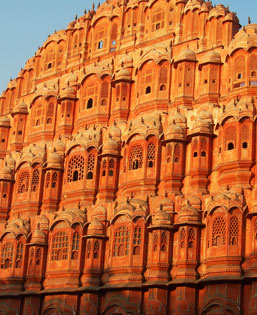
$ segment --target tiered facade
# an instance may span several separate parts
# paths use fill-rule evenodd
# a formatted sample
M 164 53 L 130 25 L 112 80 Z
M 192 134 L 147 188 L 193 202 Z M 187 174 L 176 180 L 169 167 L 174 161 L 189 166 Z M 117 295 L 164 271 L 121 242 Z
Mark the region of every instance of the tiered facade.
M 46 315 L 69 314 L 146 314 L 257 314 L 257 187 L 255 178 L 257 153 L 256 147 L 257 67 L 257 25 L 251 24 L 241 29 L 236 15 L 220 4 L 214 8 L 211 3 L 201 0 L 107 0 L 103 5 L 86 13 L 69 24 L 67 29 L 52 34 L 0 96 L 0 261 L 0 314 L 42 314 Z

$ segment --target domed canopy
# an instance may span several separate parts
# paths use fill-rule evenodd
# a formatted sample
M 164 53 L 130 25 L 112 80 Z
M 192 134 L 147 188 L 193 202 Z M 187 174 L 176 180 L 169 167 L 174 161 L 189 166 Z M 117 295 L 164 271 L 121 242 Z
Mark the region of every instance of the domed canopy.
M 27 106 L 23 100 L 21 103 L 20 103 L 16 106 L 15 107 L 13 111 L 13 115 L 15 113 L 22 113 L 26 114 L 28 113 L 27 108 Z
M 169 214 L 165 211 L 161 210 L 158 210 L 153 216 L 153 221 L 152 219 L 153 226 L 166 226 L 171 224 L 171 218 Z
M 9 166 L 5 165 L 4 166 L 1 170 L 0 173 L 0 179 L 5 180 L 12 180 L 13 178 L 13 174 L 12 170 Z
M 187 48 L 183 50 L 178 57 L 177 61 L 175 62 L 190 61 L 195 62 L 196 60 L 196 55 L 194 51 L 188 48 Z
M 59 169 L 63 167 L 63 163 L 62 158 L 58 153 L 54 151 L 55 152 L 51 152 L 48 157 L 47 162 L 47 168 L 55 168 Z
M 200 218 L 200 214 L 198 210 L 190 205 L 186 204 L 179 213 L 178 216 L 178 222 L 179 224 L 186 223 L 199 223 Z
M 32 235 L 31 242 L 31 243 L 42 244 L 46 244 L 46 236 L 44 232 L 40 230 L 38 226 L 37 226 Z
M 125 68 L 121 68 L 120 71 L 119 69 L 115 77 L 116 80 L 129 80 L 131 79 L 131 75 L 129 70 Z
M 216 64 L 220 64 L 221 62 L 221 57 L 219 53 L 218 52 L 211 50 L 213 51 L 211 51 L 207 54 L 206 55 L 204 58 L 202 63 L 200 64 L 207 64 L 211 63 Z
M 103 235 L 104 233 L 104 227 L 102 223 L 96 218 L 94 218 L 92 222 L 90 224 L 88 228 L 88 235 Z
M 10 126 L 10 120 L 8 116 L 1 116 L 0 119 L 0 126 Z
M 119 154 L 119 146 L 117 142 L 111 138 L 107 138 L 109 139 L 103 144 L 103 148 L 102 153 L 105 154 Z

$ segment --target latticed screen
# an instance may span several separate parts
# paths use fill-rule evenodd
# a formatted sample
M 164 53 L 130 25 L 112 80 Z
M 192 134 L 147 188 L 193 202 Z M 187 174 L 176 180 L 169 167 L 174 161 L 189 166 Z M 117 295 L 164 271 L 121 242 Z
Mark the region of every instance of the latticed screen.
M 1 269 L 6 269 L 12 267 L 13 259 L 13 244 L 11 243 L 7 243 L 3 245 L 1 257 Z
M 87 258 L 91 257 L 90 256 L 91 248 L 92 250 L 91 242 L 92 241 L 88 240 L 87 245 Z
M 153 247 L 154 251 L 156 251 L 158 247 L 158 238 L 159 240 L 157 232 L 154 232 L 153 237 Z
M 92 154 L 89 154 L 88 159 L 88 171 L 90 171 L 94 170 L 95 161 L 95 157 L 94 154 L 90 153 Z
M 141 146 L 142 145 L 135 145 L 131 147 L 129 155 L 129 170 L 138 169 L 138 168 L 142 168 L 143 162 L 143 150 Z
M 133 252 L 134 255 L 139 255 L 140 253 L 141 237 L 141 229 L 140 227 L 136 227 L 134 230 L 134 236 L 133 243 L 134 247 Z
M 114 160 L 112 159 L 110 159 L 109 164 L 109 168 L 112 169 L 114 168 Z
M 19 242 L 17 246 L 16 257 L 16 268 L 20 268 L 21 266 L 21 262 L 23 255 L 23 243 Z
M 147 150 L 147 163 L 148 167 L 153 167 L 155 164 L 155 144 L 151 142 L 152 143 L 149 143 Z
M 39 180 L 40 174 L 39 176 L 39 171 L 40 170 L 36 169 L 33 171 L 32 182 L 32 191 L 36 191 L 38 190 Z
M 56 172 L 54 172 L 52 176 L 52 186 L 53 188 L 56 187 L 57 181 L 58 176 Z
M 161 237 L 161 251 L 166 251 L 167 247 L 167 241 L 168 237 L 166 232 L 162 232 Z
M 98 258 L 99 254 L 100 247 L 99 242 L 99 241 L 95 241 L 94 246 L 93 254 L 93 258 Z
M 79 242 L 79 234 L 78 232 L 74 232 L 73 234 L 72 241 L 72 259 L 76 259 L 78 258 Z
M 66 260 L 68 257 L 68 235 L 64 232 L 59 232 L 54 236 L 52 246 L 52 260 Z
M 185 247 L 185 244 L 186 232 L 184 228 L 182 228 L 180 232 L 180 240 L 181 244 L 180 242 L 180 247 L 183 248 Z
M 225 245 L 226 241 L 226 224 L 224 219 L 220 216 L 218 216 L 214 221 L 212 227 L 212 245 L 214 246 Z
M 76 181 L 83 180 L 84 176 L 84 166 L 85 160 L 84 162 L 84 157 L 80 155 L 74 155 L 70 160 L 68 166 L 67 181 L 70 182 Z
M 196 234 L 195 236 L 195 232 L 193 228 L 190 228 L 188 235 L 188 247 L 191 248 L 192 248 L 195 240 Z
M 46 188 L 50 187 L 49 186 L 50 180 L 50 172 L 47 172 L 46 177 Z
M 18 184 L 18 194 L 23 193 L 28 191 L 29 183 L 29 173 L 28 171 L 25 171 L 21 172 L 21 173 L 19 177 Z
M 232 216 L 230 220 L 230 245 L 238 245 L 239 233 L 239 221 L 237 217 L 236 216 Z
M 120 227 L 115 233 L 114 248 L 114 256 L 127 256 L 129 253 L 129 232 L 128 228 L 123 226 L 124 227 Z

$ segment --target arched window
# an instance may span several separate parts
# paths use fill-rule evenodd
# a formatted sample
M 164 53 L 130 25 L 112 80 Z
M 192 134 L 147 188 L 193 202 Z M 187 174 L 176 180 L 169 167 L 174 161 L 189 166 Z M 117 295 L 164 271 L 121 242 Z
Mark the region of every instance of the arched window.
M 63 232 L 59 232 L 54 235 L 52 243 L 52 254 L 51 259 L 54 260 L 58 261 L 59 260 L 66 260 L 68 257 L 68 243 L 69 241 L 67 233 Z
M 53 123 L 52 122 L 52 120 L 54 113 L 54 105 L 51 101 L 48 105 L 47 103 L 46 119 L 46 123 L 49 124 Z
M 150 94 L 151 92 L 151 87 L 149 86 L 147 86 L 145 90 L 145 94 Z
M 93 174 L 95 163 L 95 158 L 94 154 L 90 153 L 92 154 L 89 154 L 88 159 L 87 174 L 87 179 L 93 179 Z
M 143 162 L 143 150 L 141 145 L 137 144 L 138 145 L 133 145 L 130 150 L 129 155 L 129 170 L 133 170 L 135 169 L 142 168 Z
M 157 232 L 154 232 L 153 237 L 153 251 L 157 251 L 158 249 L 158 242 L 159 238 Z
M 171 146 L 172 145 L 168 144 L 166 150 L 166 158 L 167 162 L 170 162 L 171 156 Z
M 50 183 L 50 172 L 47 172 L 46 177 L 46 188 L 48 188 Z
M 115 164 L 114 159 L 110 159 L 109 162 L 109 176 L 113 176 L 114 172 L 114 166 Z
M 38 190 L 39 182 L 40 175 L 39 174 L 39 170 L 37 169 L 36 168 L 33 172 L 32 179 L 32 191 L 35 192 Z
M 75 155 L 69 160 L 67 176 L 67 181 L 70 182 L 83 180 L 84 176 L 84 157 L 80 155 Z
M 40 265 L 42 253 L 41 248 L 37 248 L 36 255 L 36 264 L 37 266 Z
M 52 182 L 51 187 L 53 188 L 57 187 L 57 181 L 58 177 L 57 172 L 54 172 L 52 175 Z
M 226 224 L 224 218 L 221 216 L 217 216 L 213 222 L 212 227 L 212 246 L 221 246 L 226 244 Z
M 133 248 L 133 255 L 139 255 L 140 253 L 141 237 L 141 227 L 135 227 L 134 231 Z
M 184 228 L 182 228 L 180 232 L 180 248 L 185 248 L 185 244 L 186 232 Z
M 235 149 L 237 140 L 237 131 L 235 127 L 234 126 L 230 126 L 226 128 L 224 134 L 225 132 L 225 138 L 224 136 L 225 142 L 225 146 L 227 150 L 231 150 Z
M 147 166 L 150 168 L 155 166 L 155 144 L 152 142 L 151 141 L 148 145 L 147 150 Z
M 78 259 L 79 242 L 79 238 L 80 238 L 79 232 L 75 231 L 73 234 L 72 239 L 72 253 L 71 258 L 74 259 Z
M 11 243 L 5 243 L 2 248 L 1 259 L 1 269 L 7 269 L 12 267 L 13 259 L 13 244 Z
M 98 49 L 102 49 L 104 44 L 103 41 L 104 40 L 102 40 L 98 42 Z
M 239 237 L 239 221 L 237 217 L 236 216 L 232 216 L 230 219 L 230 223 L 229 244 L 232 245 L 238 245 Z
M 163 65 L 160 69 L 159 78 L 160 91 L 162 91 L 166 90 L 167 78 L 168 72 L 166 67 L 164 66 Z
M 94 243 L 93 258 L 98 258 L 99 256 L 99 252 L 100 248 L 99 241 L 95 241 Z
M 93 107 L 93 99 L 91 98 L 89 98 L 87 102 L 87 109 L 89 109 Z
M 106 174 L 106 161 L 104 158 L 102 166 L 102 176 L 104 177 Z
M 15 267 L 17 268 L 21 268 L 23 253 L 23 244 L 22 242 L 18 242 L 17 247 L 16 256 Z
M 177 142 L 174 147 L 174 156 L 173 161 L 177 163 L 178 161 L 179 163 L 180 153 L 180 146 Z
M 91 241 L 92 240 L 88 240 L 87 243 L 87 258 L 90 258 L 91 248 L 92 250 Z
M 114 253 L 113 251 L 114 256 L 128 256 L 129 252 L 129 231 L 127 227 L 123 226 L 122 226 L 115 231 L 114 242 Z
M 24 171 L 19 174 L 18 185 L 18 194 L 20 194 L 28 191 L 29 183 L 29 173 L 28 171 Z
M 168 240 L 167 232 L 162 232 L 161 237 L 161 251 L 166 252 L 167 250 L 167 238 Z
M 192 248 L 194 247 L 195 239 L 195 232 L 193 228 L 190 228 L 188 234 L 188 248 Z

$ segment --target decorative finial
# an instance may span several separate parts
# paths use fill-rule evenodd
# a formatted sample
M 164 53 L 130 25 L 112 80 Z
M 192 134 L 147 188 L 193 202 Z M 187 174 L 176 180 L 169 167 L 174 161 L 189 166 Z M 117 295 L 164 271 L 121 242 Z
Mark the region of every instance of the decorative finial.
M 98 2 L 97 8 L 101 7 L 100 6 L 100 2 Z
M 248 24 L 251 24 L 251 19 L 252 18 L 248 17 Z
M 84 12 L 85 16 L 87 14 L 87 10 L 85 8 Z
M 95 8 L 94 1 L 92 4 L 92 10 L 96 9 Z
M 75 18 L 76 22 L 78 18 L 78 17 L 76 13 Z

